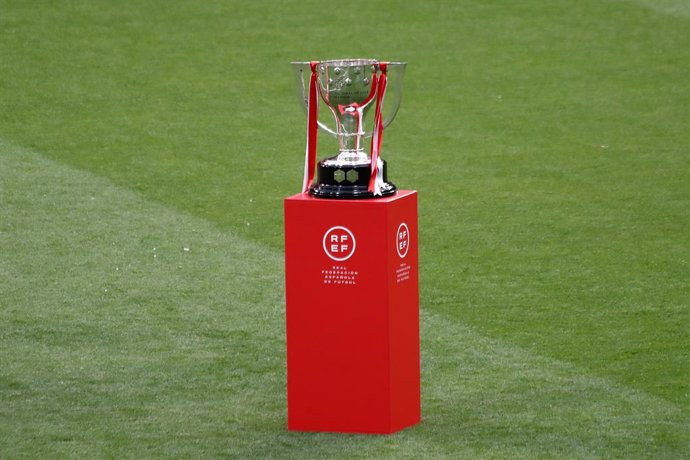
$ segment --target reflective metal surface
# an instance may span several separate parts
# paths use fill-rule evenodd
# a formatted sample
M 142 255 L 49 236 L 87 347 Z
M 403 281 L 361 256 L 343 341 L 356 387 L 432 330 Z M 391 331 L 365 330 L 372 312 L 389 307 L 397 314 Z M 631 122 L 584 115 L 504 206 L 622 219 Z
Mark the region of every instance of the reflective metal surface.
M 367 153 L 364 149 L 363 139 L 372 136 L 373 120 L 369 120 L 367 116 L 374 104 L 376 96 L 376 83 L 380 70 L 378 61 L 373 59 L 342 59 L 319 61 L 317 67 L 318 87 L 321 98 L 331 113 L 331 117 L 322 116 L 320 112 L 318 124 L 321 129 L 337 137 L 339 142 L 339 151 L 337 155 L 326 160 L 327 164 L 337 165 L 348 164 L 365 164 L 370 161 Z M 382 113 L 384 127 L 388 126 L 393 120 L 399 108 L 402 95 L 402 81 L 406 64 L 402 62 L 390 62 L 387 66 L 388 87 Z M 311 75 L 310 62 L 291 62 L 297 78 L 298 95 L 305 110 L 307 109 L 309 80 Z M 330 124 L 323 121 L 329 118 L 333 120 Z

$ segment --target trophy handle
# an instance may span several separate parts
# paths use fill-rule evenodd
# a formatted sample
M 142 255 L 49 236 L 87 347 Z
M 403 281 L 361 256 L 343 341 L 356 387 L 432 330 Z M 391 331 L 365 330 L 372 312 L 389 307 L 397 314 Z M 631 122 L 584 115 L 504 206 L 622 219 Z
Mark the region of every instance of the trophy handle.
M 387 72 L 388 84 L 385 98 L 382 109 L 383 125 L 384 128 L 388 127 L 395 117 L 401 104 L 403 88 L 403 78 L 406 66 L 406 62 L 389 62 L 387 65 Z M 371 136 L 370 132 L 368 135 Z
M 306 115 L 308 115 L 307 111 L 308 109 L 308 94 L 309 82 L 311 73 L 310 62 L 306 61 L 302 61 L 298 62 L 290 62 L 295 74 L 297 81 L 297 87 L 299 102 L 303 109 Z M 324 123 L 318 120 L 318 125 L 320 129 L 334 136 L 338 134 L 336 130 L 330 128 Z

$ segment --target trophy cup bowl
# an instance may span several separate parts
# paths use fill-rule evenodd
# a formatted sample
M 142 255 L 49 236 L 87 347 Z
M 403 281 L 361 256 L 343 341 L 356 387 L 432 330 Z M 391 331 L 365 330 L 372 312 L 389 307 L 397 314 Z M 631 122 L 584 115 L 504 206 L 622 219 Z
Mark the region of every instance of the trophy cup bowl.
M 391 195 L 397 191 L 395 185 L 387 181 L 387 166 L 385 161 L 378 159 L 378 150 L 383 129 L 392 122 L 400 105 L 402 94 L 402 80 L 406 64 L 401 62 L 383 63 L 373 59 L 344 59 L 312 62 L 291 62 L 296 75 L 298 94 L 309 117 L 310 105 L 318 102 L 309 100 L 309 90 L 311 82 L 315 82 L 318 98 L 326 105 L 313 110 L 318 128 L 336 137 L 339 145 L 338 153 L 319 161 L 316 184 L 307 184 L 309 193 L 314 196 L 328 198 L 366 198 Z M 373 136 L 371 150 L 376 149 L 376 165 L 372 165 L 372 156 L 364 150 L 364 140 Z M 373 106 L 380 112 L 378 124 L 368 116 Z M 375 193 L 371 189 L 372 170 L 376 175 L 377 185 Z M 329 124 L 322 120 L 332 120 Z

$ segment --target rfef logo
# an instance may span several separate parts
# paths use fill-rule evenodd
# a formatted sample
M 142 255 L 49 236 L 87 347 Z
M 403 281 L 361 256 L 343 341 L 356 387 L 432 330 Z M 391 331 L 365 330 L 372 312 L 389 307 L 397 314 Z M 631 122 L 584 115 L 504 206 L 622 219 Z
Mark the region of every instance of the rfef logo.
M 339 226 L 335 226 L 326 231 L 323 238 L 323 248 L 327 256 L 333 260 L 338 261 L 344 261 L 350 258 L 354 254 L 356 246 L 356 241 L 352 232 L 345 227 Z
M 396 240 L 396 249 L 398 254 L 400 258 L 404 258 L 407 254 L 409 250 L 410 240 L 409 228 L 405 223 L 401 223 L 397 229 Z

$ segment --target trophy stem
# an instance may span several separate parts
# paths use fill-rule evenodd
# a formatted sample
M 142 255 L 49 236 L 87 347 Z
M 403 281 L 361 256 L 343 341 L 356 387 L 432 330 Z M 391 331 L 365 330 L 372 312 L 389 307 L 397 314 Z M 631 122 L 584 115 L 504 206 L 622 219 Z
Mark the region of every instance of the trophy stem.
M 339 141 L 339 154 L 336 161 L 350 163 L 363 163 L 370 160 L 363 148 L 362 143 L 364 136 L 363 122 L 364 118 L 364 107 L 358 107 L 354 104 L 344 108 L 338 107 L 340 113 L 334 113 L 337 125 L 337 134 Z

